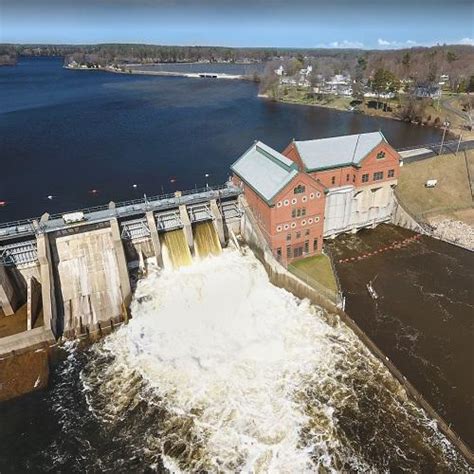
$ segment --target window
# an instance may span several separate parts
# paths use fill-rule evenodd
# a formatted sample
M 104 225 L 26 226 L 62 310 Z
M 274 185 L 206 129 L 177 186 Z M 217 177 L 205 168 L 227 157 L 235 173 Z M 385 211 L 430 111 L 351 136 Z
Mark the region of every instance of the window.
M 292 198 L 291 202 L 292 204 L 293 205 L 297 203 L 297 199 L 296 198 Z
M 305 236 L 309 236 L 310 234 L 310 229 L 306 229 L 305 232 Z
M 297 209 L 296 211 L 296 209 L 292 209 L 292 218 L 295 218 L 296 216 Z
M 300 217 L 301 215 L 301 209 L 297 209 L 297 217 Z
M 376 157 L 378 161 L 379 160 L 385 158 L 385 152 L 383 151 L 379 151 L 381 152 L 377 153 Z
M 278 249 L 277 247 L 277 259 L 280 260 L 282 255 L 282 250 L 280 246 Z
M 390 178 L 394 177 L 395 173 L 395 170 L 393 169 L 389 170 L 388 171 L 388 177 Z
M 346 176 L 346 180 L 348 183 L 350 179 L 350 175 L 348 173 Z
M 354 176 L 353 174 L 352 181 L 353 182 L 355 182 L 356 178 L 355 174 Z
M 296 235 L 296 239 L 300 239 L 301 237 L 301 232 L 297 232 Z
M 313 240 L 313 251 L 315 251 L 315 253 L 318 249 L 318 240 L 317 238 Z
M 369 176 L 368 174 L 363 174 L 362 177 L 362 181 L 363 183 L 368 182 Z
M 294 188 L 294 194 L 300 194 L 305 192 L 305 186 L 302 185 L 298 185 L 298 186 Z
M 373 180 L 375 181 L 378 180 L 382 180 L 383 178 L 383 172 L 374 172 L 373 176 Z
M 297 247 L 292 251 L 294 252 L 293 254 L 294 258 L 297 258 L 302 256 L 303 254 L 303 247 L 301 246 Z
M 334 186 L 335 182 L 335 178 L 336 180 L 335 176 L 332 176 L 331 181 L 331 182 Z
M 287 258 L 291 258 L 292 256 L 292 250 L 291 246 L 288 245 L 287 248 Z
M 291 233 L 288 233 L 286 237 L 287 242 L 288 241 L 291 241 Z
M 281 232 L 283 230 L 282 225 L 278 225 L 276 228 L 277 233 L 278 232 Z
M 307 239 L 304 243 L 304 251 L 306 254 L 309 253 L 309 242 Z

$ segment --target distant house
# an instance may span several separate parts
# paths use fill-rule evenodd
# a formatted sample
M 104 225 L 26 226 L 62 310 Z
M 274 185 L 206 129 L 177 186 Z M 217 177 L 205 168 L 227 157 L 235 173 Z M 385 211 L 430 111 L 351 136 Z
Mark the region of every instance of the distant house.
M 436 99 L 440 98 L 442 94 L 441 87 L 438 85 L 417 85 L 419 86 L 415 87 L 414 93 L 415 97 L 420 98 L 427 98 Z
M 282 65 L 280 65 L 279 68 L 275 69 L 274 71 L 277 76 L 283 76 L 284 74 L 284 69 Z

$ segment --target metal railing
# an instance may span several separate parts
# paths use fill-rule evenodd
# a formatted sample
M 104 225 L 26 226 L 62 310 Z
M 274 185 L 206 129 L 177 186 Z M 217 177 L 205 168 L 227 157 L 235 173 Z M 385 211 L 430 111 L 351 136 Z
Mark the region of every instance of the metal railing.
M 176 205 L 185 204 L 191 200 L 190 197 L 194 195 L 197 199 L 200 195 L 204 201 L 213 198 L 220 199 L 237 195 L 242 192 L 240 189 L 228 183 L 222 185 L 197 188 L 181 191 L 178 196 L 174 193 L 170 193 L 158 195 L 114 203 L 114 208 L 107 204 L 80 209 L 73 212 L 82 212 L 87 220 L 87 216 L 96 213 L 106 213 L 110 217 L 119 217 L 153 209 L 161 204 L 171 204 Z M 2 230 L 15 229 L 18 236 L 28 234 L 33 234 L 40 230 L 42 226 L 36 227 L 33 222 L 40 222 L 41 217 L 33 217 L 33 218 L 7 222 L 0 224 L 0 236 L 5 233 L 1 233 Z M 62 216 L 67 212 L 62 212 L 49 215 L 48 222 L 58 220 L 62 220 Z

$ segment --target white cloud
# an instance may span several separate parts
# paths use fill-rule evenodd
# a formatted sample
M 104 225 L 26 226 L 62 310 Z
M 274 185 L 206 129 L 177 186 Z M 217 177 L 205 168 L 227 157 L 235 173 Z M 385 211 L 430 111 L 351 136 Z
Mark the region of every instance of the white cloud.
M 359 49 L 364 48 L 364 44 L 363 43 L 358 41 L 342 40 L 343 41 L 336 41 L 329 43 L 322 43 L 317 45 L 318 48 L 327 48 L 348 49 Z
M 474 38 L 465 37 L 460 40 L 458 44 L 469 45 L 473 45 L 474 47 Z
M 401 48 L 412 47 L 420 44 L 415 41 L 409 40 L 403 42 L 397 41 L 390 41 L 380 38 L 378 38 L 377 43 L 379 47 L 384 48 L 390 48 L 394 49 Z

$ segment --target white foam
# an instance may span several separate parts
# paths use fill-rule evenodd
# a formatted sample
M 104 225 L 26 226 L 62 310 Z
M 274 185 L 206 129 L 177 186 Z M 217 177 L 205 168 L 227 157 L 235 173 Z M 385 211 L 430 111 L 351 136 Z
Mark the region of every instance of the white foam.
M 207 454 L 214 466 L 239 466 L 244 470 L 259 469 L 285 471 L 313 469 L 310 453 L 314 447 L 301 444 L 301 431 L 308 419 L 293 397 L 302 380 L 322 364 L 331 364 L 330 349 L 325 333 L 332 330 L 307 303 L 302 303 L 285 291 L 271 285 L 263 268 L 251 254 L 243 258 L 238 252 L 228 250 L 218 257 L 210 258 L 178 270 L 152 274 L 140 282 L 132 308 L 133 320 L 106 343 L 107 350 L 115 354 L 120 363 L 141 373 L 166 402 L 166 409 L 178 417 L 193 414 L 195 435 L 205 439 Z M 332 414 L 329 409 L 326 415 L 329 419 Z

